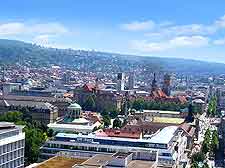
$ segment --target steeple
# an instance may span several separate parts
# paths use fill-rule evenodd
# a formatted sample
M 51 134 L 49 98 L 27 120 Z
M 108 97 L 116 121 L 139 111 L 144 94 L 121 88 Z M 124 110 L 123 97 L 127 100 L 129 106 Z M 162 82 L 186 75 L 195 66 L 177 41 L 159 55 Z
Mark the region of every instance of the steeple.
M 153 76 L 154 75 L 151 87 L 152 87 L 152 91 L 154 91 L 158 88 L 156 78 L 156 74 L 154 72 Z
M 171 77 L 167 72 L 164 76 L 163 88 L 163 92 L 168 96 L 170 96 L 171 88 L 170 84 L 171 86 Z

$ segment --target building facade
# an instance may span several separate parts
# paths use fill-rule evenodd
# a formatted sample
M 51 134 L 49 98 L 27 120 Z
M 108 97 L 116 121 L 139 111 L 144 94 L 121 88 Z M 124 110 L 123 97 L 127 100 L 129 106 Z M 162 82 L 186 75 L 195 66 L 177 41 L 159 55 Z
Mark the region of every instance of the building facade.
M 157 156 L 159 164 L 173 166 L 178 164 L 187 145 L 187 139 L 182 130 L 178 129 L 180 127 L 174 126 L 164 127 L 160 132 L 148 139 L 136 139 L 128 138 L 110 137 L 106 137 L 98 136 L 94 134 L 83 135 L 79 134 L 74 134 L 58 133 L 55 138 L 55 139 L 47 141 L 41 149 L 41 158 L 45 159 L 49 157 L 55 156 L 57 152 L 64 151 L 73 151 L 79 155 L 83 155 L 91 157 L 97 154 L 111 153 L 120 152 L 132 152 L 139 156 L 145 156 L 148 158 L 154 158 L 157 151 Z
M 0 122 L 0 167 L 3 168 L 23 168 L 24 166 L 24 159 L 25 141 L 25 133 L 22 132 L 22 127 L 16 126 L 14 124 L 10 123 Z
M 8 100 L 0 100 L 0 114 L 4 114 L 10 111 L 17 111 L 26 112 L 24 111 L 30 112 L 26 115 L 32 120 L 38 121 L 42 123 L 47 125 L 47 124 L 55 122 L 58 116 L 58 108 L 49 103 L 39 102 L 24 101 Z

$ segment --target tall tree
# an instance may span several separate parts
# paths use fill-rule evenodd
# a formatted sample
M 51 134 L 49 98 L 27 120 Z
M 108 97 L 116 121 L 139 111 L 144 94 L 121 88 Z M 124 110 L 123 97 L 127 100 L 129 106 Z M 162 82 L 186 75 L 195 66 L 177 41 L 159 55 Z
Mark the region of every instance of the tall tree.
M 111 125 L 111 119 L 109 115 L 105 115 L 104 117 L 103 115 L 103 122 L 105 127 L 109 127 L 107 126 Z
M 211 150 L 214 154 L 216 151 L 217 149 L 218 151 L 219 145 L 219 141 L 218 134 L 216 130 L 213 130 L 212 135 L 211 146 Z
M 122 127 L 122 123 L 120 119 L 118 118 L 116 118 L 113 122 L 113 128 L 121 128 Z
M 89 95 L 86 100 L 84 104 L 84 109 L 92 111 L 96 110 L 96 105 L 94 95 Z

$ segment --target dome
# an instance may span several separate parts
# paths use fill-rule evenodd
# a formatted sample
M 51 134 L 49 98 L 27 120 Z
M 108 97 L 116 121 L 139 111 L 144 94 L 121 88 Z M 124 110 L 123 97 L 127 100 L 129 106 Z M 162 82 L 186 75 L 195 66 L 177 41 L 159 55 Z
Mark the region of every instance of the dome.
M 67 108 L 72 109 L 81 109 L 81 106 L 80 105 L 76 103 L 71 103 L 73 104 L 69 104 L 71 105 Z

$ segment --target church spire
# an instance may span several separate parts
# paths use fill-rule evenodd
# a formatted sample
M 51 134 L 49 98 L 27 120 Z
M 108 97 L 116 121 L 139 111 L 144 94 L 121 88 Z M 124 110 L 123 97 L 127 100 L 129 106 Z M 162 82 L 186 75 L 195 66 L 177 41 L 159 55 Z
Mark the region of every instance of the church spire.
M 153 74 L 154 76 L 152 83 L 152 87 L 151 85 L 152 88 L 152 91 L 154 91 L 158 88 L 157 87 L 156 74 L 155 73 Z

